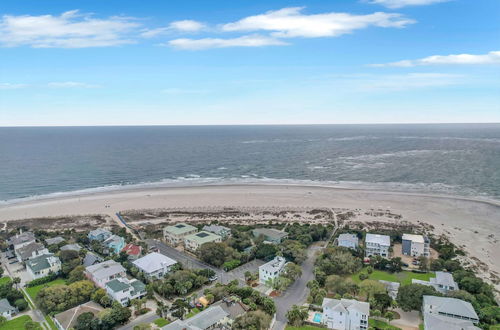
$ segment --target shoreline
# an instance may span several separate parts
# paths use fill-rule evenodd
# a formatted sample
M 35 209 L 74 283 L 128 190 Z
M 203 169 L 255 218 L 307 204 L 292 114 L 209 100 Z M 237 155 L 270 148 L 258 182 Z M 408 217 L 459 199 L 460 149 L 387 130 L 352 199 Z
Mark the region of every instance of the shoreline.
M 224 185 L 205 185 L 177 187 L 140 187 L 73 196 L 61 196 L 0 206 L 0 223 L 11 221 L 10 226 L 15 225 L 15 220 L 57 217 L 66 217 L 80 215 L 106 215 L 116 219 L 115 214 L 119 211 L 164 209 L 195 210 L 203 212 L 217 208 L 230 208 L 248 210 L 259 208 L 301 210 L 315 208 L 328 208 L 340 210 L 355 210 L 357 215 L 352 221 L 364 223 L 406 221 L 416 224 L 426 223 L 433 227 L 432 231 L 436 236 L 444 235 L 453 243 L 466 251 L 469 261 L 481 269 L 482 277 L 495 283 L 496 288 L 500 290 L 500 262 L 500 217 L 500 202 L 459 196 L 454 196 L 373 190 L 348 187 L 336 187 L 313 185 L 281 184 L 226 184 Z M 387 210 L 394 214 L 402 215 L 401 221 L 381 216 L 374 216 L 370 210 Z

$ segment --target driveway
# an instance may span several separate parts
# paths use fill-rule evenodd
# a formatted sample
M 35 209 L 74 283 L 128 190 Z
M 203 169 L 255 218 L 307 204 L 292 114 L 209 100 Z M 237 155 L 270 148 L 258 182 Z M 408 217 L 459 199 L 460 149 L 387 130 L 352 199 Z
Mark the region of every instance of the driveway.
M 396 312 L 400 315 L 400 319 L 394 320 L 390 322 L 390 324 L 398 327 L 404 330 L 418 330 L 419 328 L 419 324 L 423 322 L 422 321 L 420 317 L 420 313 L 418 311 L 404 312 L 402 309 L 398 308 L 393 310 Z
M 148 313 L 140 316 L 135 319 L 131 322 L 123 326 L 118 328 L 118 330 L 133 330 L 134 326 L 145 323 L 146 324 L 152 323 L 154 321 L 160 317 L 154 312 L 156 311 L 152 311 Z

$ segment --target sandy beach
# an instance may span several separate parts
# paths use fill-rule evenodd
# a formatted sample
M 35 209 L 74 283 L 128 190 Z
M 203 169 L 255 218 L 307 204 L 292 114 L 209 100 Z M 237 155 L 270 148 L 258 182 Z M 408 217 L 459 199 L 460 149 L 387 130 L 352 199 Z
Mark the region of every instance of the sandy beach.
M 120 211 L 139 209 L 224 207 L 246 208 L 251 207 L 311 208 L 317 207 L 326 208 L 340 208 L 363 211 L 376 210 L 388 210 L 392 213 L 401 215 L 404 220 L 411 222 L 423 222 L 434 226 L 434 234 L 445 234 L 452 242 L 461 247 L 467 252 L 471 260 L 477 260 L 477 264 L 484 263 L 483 268 L 484 277 L 492 279 L 500 274 L 500 245 L 498 241 L 500 234 L 500 203 L 483 201 L 458 197 L 411 194 L 354 189 L 344 189 L 315 186 L 271 185 L 228 185 L 224 186 L 211 186 L 141 189 L 124 190 L 86 195 L 45 199 L 0 206 L 0 222 L 23 219 L 88 214 L 105 214 L 111 216 Z M 370 219 L 359 216 L 356 221 L 369 221 Z

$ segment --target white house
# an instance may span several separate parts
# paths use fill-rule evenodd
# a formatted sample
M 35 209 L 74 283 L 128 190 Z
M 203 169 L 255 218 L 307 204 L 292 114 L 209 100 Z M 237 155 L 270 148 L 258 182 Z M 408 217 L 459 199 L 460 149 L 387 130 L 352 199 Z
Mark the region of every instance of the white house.
M 29 275 L 33 280 L 47 276 L 51 273 L 59 273 L 61 269 L 61 263 L 60 259 L 52 254 L 45 254 L 30 259 L 26 261 L 26 268 Z
M 367 233 L 365 239 L 365 255 L 368 257 L 375 255 L 378 255 L 382 257 L 388 257 L 389 255 L 390 241 L 390 237 L 386 235 L 373 234 Z
M 122 277 L 126 277 L 126 271 L 124 267 L 120 264 L 112 260 L 108 260 L 103 262 L 93 265 L 86 267 L 85 272 L 86 277 L 95 283 L 98 287 L 103 288 L 105 287 L 106 283 L 116 278 Z
M 457 329 L 478 329 L 473 325 L 479 323 L 479 318 L 472 305 L 468 302 L 455 298 L 431 296 L 423 296 L 423 305 L 424 325 L 426 330 Z
M 143 298 L 146 294 L 146 286 L 140 281 L 136 279 L 130 280 L 124 277 L 118 277 L 106 283 L 105 286 L 106 291 L 110 297 L 114 300 L 118 302 L 123 306 L 128 305 L 131 300 L 136 299 Z
M 276 256 L 275 258 L 267 263 L 260 266 L 259 269 L 259 281 L 262 285 L 268 283 L 268 281 L 272 281 L 280 275 L 284 270 L 286 263 L 285 257 Z
M 415 279 L 411 279 L 413 284 L 420 284 L 434 287 L 438 292 L 445 294 L 449 291 L 459 290 L 458 285 L 455 281 L 451 273 L 439 271 L 435 271 L 436 278 L 432 278 L 428 281 L 419 280 Z
M 148 279 L 159 279 L 165 276 L 169 272 L 170 272 L 173 266 L 178 262 L 162 254 L 155 252 L 153 252 L 132 262 Z
M 346 299 L 336 299 L 324 298 L 322 306 L 323 308 L 323 313 L 322 322 L 328 329 L 347 330 L 353 330 L 368 329 L 368 322 L 370 311 L 370 303 L 362 302 L 356 300 Z
M 204 231 L 212 232 L 213 233 L 220 236 L 225 239 L 226 238 L 230 236 L 231 236 L 231 229 L 227 227 L 218 225 L 206 225 L 201 229 Z
M 4 298 L 5 299 L 0 299 L 0 316 L 2 316 L 9 320 L 18 312 L 17 308 L 11 306 L 8 300 Z
M 43 244 L 35 242 L 32 242 L 28 244 L 14 250 L 16 257 L 19 262 L 23 262 L 27 260 L 40 255 L 49 254 L 48 250 Z
M 402 239 L 402 254 L 410 256 L 415 257 L 423 256 L 428 257 L 430 256 L 430 241 L 426 236 L 420 235 L 407 234 L 403 234 Z
M 358 247 L 358 238 L 356 234 L 345 233 L 341 234 L 340 234 L 337 240 L 339 246 L 348 248 L 355 249 Z

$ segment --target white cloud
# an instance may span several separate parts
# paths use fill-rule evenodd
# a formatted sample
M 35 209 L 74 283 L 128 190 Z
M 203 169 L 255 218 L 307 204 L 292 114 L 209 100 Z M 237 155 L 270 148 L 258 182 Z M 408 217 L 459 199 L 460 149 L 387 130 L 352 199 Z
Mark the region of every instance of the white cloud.
M 48 87 L 55 88 L 98 88 L 101 86 L 97 85 L 84 83 L 80 82 L 67 81 L 65 82 L 51 82 L 47 84 Z
M 5 15 L 0 18 L 0 44 L 8 47 L 21 46 L 25 45 L 37 48 L 51 48 L 55 47 L 66 48 L 78 48 L 112 46 L 134 43 L 129 34 L 140 25 L 131 18 L 114 16 L 104 19 L 96 19 L 87 14 L 79 14 L 77 10 L 73 10 L 65 12 L 58 16 L 48 15 L 33 16 L 29 15 L 15 16 L 9 15 Z
M 29 86 L 25 84 L 21 84 L 5 83 L 0 83 L 0 90 L 5 90 L 18 89 L 23 88 Z
M 372 4 L 378 4 L 392 9 L 401 8 L 407 6 L 412 6 L 427 5 L 449 1 L 450 0 L 373 0 L 369 2 Z
M 271 31 L 273 37 L 281 38 L 304 37 L 308 38 L 325 37 L 334 37 L 353 32 L 355 30 L 366 28 L 370 26 L 402 28 L 409 24 L 415 23 L 414 20 L 406 18 L 400 14 L 379 12 L 365 15 L 354 15 L 346 13 L 328 13 L 308 15 L 301 14 L 303 7 L 291 7 L 274 11 L 270 11 L 260 15 L 250 16 L 242 19 L 236 22 L 225 24 L 221 27 L 223 31 L 256 31 L 260 30 Z
M 288 45 L 285 42 L 271 37 L 256 35 L 250 35 L 234 38 L 225 39 L 221 38 L 212 38 L 192 39 L 184 38 L 172 40 L 168 42 L 168 45 L 179 49 L 190 50 L 200 50 L 214 48 L 243 47 L 259 47 L 277 45 Z
M 173 32 L 177 32 L 192 33 L 201 31 L 206 29 L 206 25 L 200 22 L 192 20 L 182 20 L 178 21 L 171 22 L 167 27 L 162 27 L 154 29 L 145 30 L 145 31 L 141 33 L 141 36 L 145 38 L 151 38 Z
M 500 64 L 500 51 L 492 51 L 488 53 L 480 55 L 466 54 L 438 55 L 431 56 L 419 59 L 413 60 L 404 60 L 390 63 L 382 64 L 374 64 L 371 66 L 380 67 L 388 66 L 401 67 L 425 66 L 427 65 L 473 65 L 496 64 Z

